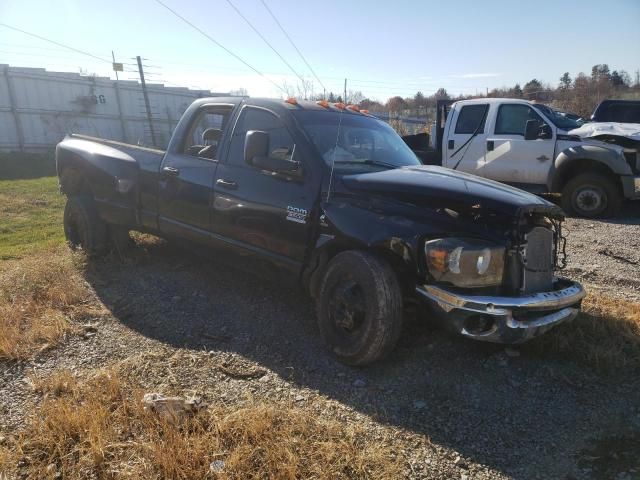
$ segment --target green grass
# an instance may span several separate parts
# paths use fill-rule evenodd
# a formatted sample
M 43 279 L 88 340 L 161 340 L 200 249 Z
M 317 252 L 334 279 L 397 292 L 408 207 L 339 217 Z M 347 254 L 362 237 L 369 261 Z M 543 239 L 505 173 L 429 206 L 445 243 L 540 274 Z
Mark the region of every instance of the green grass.
M 31 252 L 63 243 L 64 237 L 62 222 L 64 203 L 64 197 L 58 193 L 58 182 L 56 177 L 45 177 L 37 179 L 21 180 L 0 180 L 0 260 L 20 258 Z

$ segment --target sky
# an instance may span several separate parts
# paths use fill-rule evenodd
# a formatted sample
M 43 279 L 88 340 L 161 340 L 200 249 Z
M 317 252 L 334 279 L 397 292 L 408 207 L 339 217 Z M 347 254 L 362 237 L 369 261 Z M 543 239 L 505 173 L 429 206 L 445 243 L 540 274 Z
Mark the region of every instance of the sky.
M 144 57 L 148 82 L 208 89 L 219 93 L 245 88 L 251 96 L 283 97 L 282 85 L 296 86 L 300 77 L 311 83 L 315 93 L 342 92 L 345 77 L 349 90 L 362 91 L 365 96 L 383 101 L 394 95 L 413 96 L 418 90 L 429 96 L 442 86 L 451 94 L 476 94 L 496 87 L 522 85 L 533 78 L 556 86 L 562 73 L 590 72 L 592 65 L 606 62 L 612 70 L 626 70 L 633 78 L 640 65 L 640 0 L 539 0 L 531 3 L 512 0 L 396 0 L 392 2 L 357 0 L 324 0 L 320 3 L 300 0 L 264 0 L 319 77 L 318 81 L 259 0 L 160 0 L 258 71 L 260 75 L 153 0 L 0 0 L 0 22 L 79 49 L 103 60 L 59 47 L 0 25 L 0 64 L 93 74 L 115 78 L 110 62 L 113 50 L 117 61 L 129 64 L 119 78 L 136 79 L 135 55 Z M 285 59 L 286 63 L 254 32 L 232 6 L 236 7 Z

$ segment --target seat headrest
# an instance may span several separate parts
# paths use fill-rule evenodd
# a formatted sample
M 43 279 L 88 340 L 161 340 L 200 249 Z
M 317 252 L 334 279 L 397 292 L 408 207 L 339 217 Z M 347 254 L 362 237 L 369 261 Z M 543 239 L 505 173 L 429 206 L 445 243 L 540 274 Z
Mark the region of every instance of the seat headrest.
M 222 131 L 221 129 L 213 128 L 209 128 L 204 131 L 202 136 L 204 141 L 219 141 L 222 135 Z

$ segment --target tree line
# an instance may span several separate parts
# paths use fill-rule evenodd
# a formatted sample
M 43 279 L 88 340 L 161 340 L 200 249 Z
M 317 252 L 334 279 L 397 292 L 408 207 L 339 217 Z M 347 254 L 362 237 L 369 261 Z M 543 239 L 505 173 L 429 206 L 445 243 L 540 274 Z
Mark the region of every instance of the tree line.
M 343 102 L 376 112 L 389 112 L 406 116 L 412 116 L 431 119 L 438 100 L 459 100 L 482 97 L 499 98 L 520 98 L 545 103 L 559 110 L 575 113 L 587 119 L 601 100 L 615 98 L 640 98 L 640 71 L 636 71 L 633 80 L 629 73 L 623 70 L 610 70 L 608 64 L 593 65 L 590 76 L 580 71 L 574 78 L 568 71 L 562 74 L 557 85 L 546 84 L 535 78 L 527 82 L 522 86 L 518 83 L 511 87 L 494 88 L 483 95 L 450 95 L 445 88 L 440 88 L 433 94 L 428 96 L 419 91 L 412 97 L 392 96 L 384 103 L 369 98 L 361 91 L 348 91 L 345 100 L 342 95 L 329 92 L 326 99 L 330 102 Z M 312 99 L 321 100 L 323 95 L 314 95 Z

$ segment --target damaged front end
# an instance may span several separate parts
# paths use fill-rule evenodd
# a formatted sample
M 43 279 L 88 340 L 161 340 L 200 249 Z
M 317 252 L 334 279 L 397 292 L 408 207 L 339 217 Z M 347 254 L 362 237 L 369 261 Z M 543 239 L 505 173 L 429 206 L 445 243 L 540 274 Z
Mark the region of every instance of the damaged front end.
M 475 340 L 509 344 L 522 343 L 545 332 L 558 324 L 574 319 L 578 314 L 585 291 L 579 283 L 559 277 L 556 273 L 566 266 L 566 240 L 562 233 L 563 213 L 554 206 L 529 208 L 523 208 L 505 233 L 504 244 L 491 247 L 470 240 L 452 239 L 447 243 L 432 240 L 425 243 L 425 261 L 427 265 L 428 277 L 424 283 L 416 286 L 416 291 L 425 304 L 446 327 Z M 465 275 L 465 279 L 455 279 L 456 275 Z

